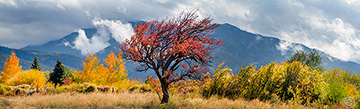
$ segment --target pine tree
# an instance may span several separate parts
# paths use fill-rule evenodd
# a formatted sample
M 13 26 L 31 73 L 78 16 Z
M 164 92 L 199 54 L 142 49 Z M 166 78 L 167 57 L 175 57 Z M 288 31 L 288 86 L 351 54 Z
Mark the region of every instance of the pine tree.
M 50 75 L 49 81 L 55 84 L 56 85 L 61 85 L 64 83 L 62 82 L 65 78 L 66 80 L 66 69 L 65 67 L 59 59 L 58 58 L 56 65 L 54 67 L 53 71 Z
M 36 55 L 35 57 L 32 64 L 31 65 L 31 69 L 35 69 L 40 71 L 41 70 L 40 65 L 38 61 L 38 57 Z

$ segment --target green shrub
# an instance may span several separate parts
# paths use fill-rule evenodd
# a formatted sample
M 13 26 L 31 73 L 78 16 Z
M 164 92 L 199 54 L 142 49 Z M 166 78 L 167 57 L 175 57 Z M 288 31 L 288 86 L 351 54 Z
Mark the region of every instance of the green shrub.
M 334 103 L 338 103 L 342 102 L 342 100 L 346 97 L 348 97 L 347 90 L 346 92 L 344 84 L 341 83 L 337 81 L 330 81 L 329 84 L 327 91 L 326 99 L 330 101 L 328 102 Z
M 86 93 L 93 92 L 97 91 L 96 87 L 98 87 L 96 85 L 88 83 L 85 83 L 80 85 L 79 89 L 76 90 L 81 93 Z
M 230 68 L 226 68 L 220 69 L 224 63 L 224 62 L 220 64 L 214 72 L 213 78 L 211 79 L 206 80 L 206 81 L 203 86 L 202 89 L 201 93 L 203 96 L 208 98 L 214 95 L 219 95 L 217 96 L 221 97 L 225 96 L 227 89 L 230 84 L 230 83 L 232 76 L 230 74 L 232 70 Z
M 141 92 L 150 92 L 151 90 L 151 86 L 147 84 L 143 84 L 139 85 L 135 85 L 128 90 L 131 92 L 138 90 Z
M 359 86 L 358 86 L 360 82 L 359 79 L 359 75 L 353 74 L 351 72 L 342 70 L 338 68 L 336 69 L 329 68 L 325 73 L 324 77 L 327 83 L 329 84 L 327 88 L 326 89 L 324 104 L 337 104 L 342 103 L 345 98 L 348 97 L 353 97 L 356 102 L 356 104 L 360 104 L 360 95 Z
M 14 96 L 14 92 L 12 91 L 6 91 L 4 94 L 4 96 Z
M 5 90 L 6 92 L 4 85 L 0 84 L 0 94 L 4 94 Z
M 326 87 L 326 83 L 324 80 L 321 72 L 310 68 L 301 64 L 300 62 L 295 61 L 291 63 L 284 62 L 279 64 L 274 62 L 262 67 L 255 72 L 256 65 L 255 67 L 250 66 L 241 68 L 237 75 L 231 75 L 231 69 L 227 68 L 220 69 L 223 64 L 222 62 L 214 72 L 213 78 L 206 80 L 205 84 L 202 87 L 201 92 L 202 96 L 206 97 L 210 97 L 216 95 L 220 97 L 224 97 L 234 99 L 241 97 L 251 100 L 254 99 L 258 99 L 262 101 L 272 100 L 270 99 L 278 98 L 282 101 L 287 102 L 285 101 L 293 100 L 299 103 L 305 104 L 313 102 L 320 99 L 322 93 Z
M 13 87 L 4 85 L 4 87 L 5 91 L 9 91 L 13 90 Z

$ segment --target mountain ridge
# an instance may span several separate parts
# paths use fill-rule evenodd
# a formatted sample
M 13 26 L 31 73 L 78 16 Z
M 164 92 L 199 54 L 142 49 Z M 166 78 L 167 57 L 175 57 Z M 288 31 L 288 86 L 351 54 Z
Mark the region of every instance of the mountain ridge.
M 295 51 L 300 49 L 305 51 L 310 52 L 312 49 L 302 44 L 298 43 L 293 43 L 287 42 L 278 38 L 267 36 L 263 36 L 259 34 L 254 34 L 240 29 L 235 26 L 231 25 L 232 24 L 225 23 L 215 30 L 213 36 L 225 40 L 225 42 L 221 48 L 217 48 L 218 52 L 214 54 L 216 54 L 223 58 L 229 64 L 225 64 L 235 69 L 239 69 L 241 65 L 242 66 L 246 66 L 250 64 L 259 66 L 268 64 L 270 62 L 276 62 L 274 61 L 282 62 L 291 57 Z M 319 50 L 315 49 L 319 54 L 322 58 L 322 65 L 326 68 L 339 68 L 347 70 L 359 74 L 360 72 L 360 64 L 354 62 L 348 61 L 343 61 L 328 54 Z M 289 43 L 288 50 L 280 50 L 281 43 Z M 216 66 L 222 60 L 218 60 L 215 63 Z M 237 58 L 232 58 L 230 57 L 239 57 Z M 237 46 L 242 45 L 244 46 Z M 254 56 L 252 55 L 257 54 Z M 241 42 L 235 42 L 240 41 Z
M 305 45 L 297 43 L 292 43 L 273 37 L 269 36 L 265 36 L 248 32 L 241 29 L 228 23 L 226 23 L 219 26 L 210 37 L 212 37 L 224 40 L 225 42 L 222 47 L 218 47 L 211 52 L 219 58 L 214 60 L 214 62 L 211 67 L 215 67 L 224 60 L 226 61 L 225 66 L 228 66 L 234 70 L 236 73 L 241 66 L 247 66 L 250 64 L 254 65 L 259 66 L 265 65 L 273 61 L 282 62 L 291 57 L 295 51 L 299 49 L 307 51 L 311 51 L 311 48 L 305 46 Z M 22 48 L 22 50 L 33 50 L 45 52 L 52 52 L 63 53 L 81 57 L 84 58 L 84 57 L 79 50 L 73 48 L 74 44 L 73 41 L 77 38 L 79 34 L 75 31 L 58 40 L 54 40 L 44 44 L 43 45 L 29 46 Z M 330 55 L 318 50 L 315 50 L 323 57 L 322 60 L 324 68 L 341 68 L 359 74 L 360 70 L 360 65 L 357 63 L 349 61 L 343 61 Z M 100 59 L 104 59 L 110 51 L 118 51 L 119 47 L 118 42 L 111 36 L 109 41 L 110 45 L 96 53 Z M 145 78 L 148 74 L 139 73 L 132 69 L 137 66 L 130 61 L 126 61 L 131 64 L 126 65 L 129 72 L 137 72 L 135 73 L 129 73 L 129 76 L 140 76 L 141 79 Z M 85 32 L 87 37 L 90 38 L 97 32 L 97 28 L 87 28 L 82 30 L 86 31 Z M 133 27 L 140 22 L 130 22 Z M 66 45 L 65 42 L 68 42 L 69 45 Z M 286 46 L 281 45 L 285 44 Z
M 15 49 L 6 47 L 0 46 L 0 67 L 0 71 L 2 71 L 6 61 L 9 58 L 12 51 L 16 53 L 16 55 L 19 59 L 19 65 L 22 66 L 22 70 L 26 70 L 30 69 L 30 65 L 31 65 L 34 58 L 36 55 L 38 58 L 38 60 L 43 71 L 51 71 L 56 63 L 57 59 L 60 59 L 64 65 L 71 69 L 75 69 L 80 67 L 81 66 L 82 58 L 66 54 L 60 53 L 54 53 L 42 52 L 30 50 Z

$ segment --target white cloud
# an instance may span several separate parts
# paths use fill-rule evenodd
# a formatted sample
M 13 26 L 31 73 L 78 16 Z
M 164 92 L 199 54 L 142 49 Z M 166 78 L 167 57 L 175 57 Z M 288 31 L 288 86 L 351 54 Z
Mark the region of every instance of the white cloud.
M 63 40 L 63 44 L 66 46 L 72 47 L 71 46 L 69 42 L 65 40 L 64 42 Z
M 125 41 L 125 39 L 129 39 L 132 35 L 134 35 L 133 29 L 131 24 L 129 23 L 122 23 L 121 21 L 117 20 L 113 20 L 101 19 L 97 18 L 93 20 L 93 25 L 97 28 L 106 28 L 110 31 L 112 36 L 116 41 L 121 42 Z
M 278 43 L 280 44 L 275 47 L 279 50 L 280 50 L 282 55 L 285 55 L 287 51 L 291 51 L 293 52 L 301 50 L 305 50 L 304 49 L 301 45 L 299 45 L 283 40 L 282 40 Z
M 258 35 L 256 35 L 256 41 L 257 41 L 262 39 L 263 38 Z
M 54 1 L 58 1 L 60 4 L 74 8 L 81 9 L 82 8 L 82 4 L 80 0 L 56 0 Z M 88 1 L 86 2 L 90 2 L 92 1 Z
M 13 0 L 0 0 L 0 4 L 3 4 L 15 7 L 18 7 L 15 1 Z
M 327 18 L 320 13 L 317 15 L 308 15 L 302 16 L 305 20 L 305 25 L 309 26 L 310 29 L 295 31 L 302 34 L 297 34 L 294 32 L 286 32 L 291 34 L 291 37 L 286 37 L 296 42 L 303 43 L 308 46 L 319 49 L 335 57 L 348 61 L 355 61 L 359 62 L 360 55 L 359 54 L 360 46 L 360 42 L 359 31 L 350 24 L 345 22 L 340 18 L 332 18 L 334 19 Z
M 118 42 L 122 42 L 131 37 L 134 33 L 133 34 L 133 29 L 130 23 L 125 23 L 125 24 L 118 20 L 110 20 L 97 18 L 92 21 L 92 23 L 98 31 L 91 37 L 92 36 L 86 36 L 85 31 L 81 29 L 77 31 L 79 35 L 78 36 L 73 43 L 74 45 L 72 48 L 76 49 L 81 51 L 82 55 L 86 55 L 89 53 L 96 53 L 102 50 L 110 45 L 109 41 L 111 37 L 115 39 Z M 69 45 L 69 43 L 68 42 L 64 42 L 65 46 Z M 87 38 L 90 37 L 92 38 Z
M 65 7 L 61 4 L 59 3 L 58 2 L 56 6 L 64 11 L 66 11 Z
M 357 0 L 345 0 L 347 4 L 351 5 L 359 3 L 359 1 Z
M 16 0 L 0 0 L 0 45 L 5 46 L 19 48 L 29 45 L 40 44 L 61 38 L 75 29 L 95 27 L 100 28 L 105 28 L 103 34 L 113 34 L 114 38 L 120 42 L 132 34 L 130 27 L 131 25 L 122 22 L 145 20 L 144 21 L 154 20 L 157 18 L 162 19 L 167 17 L 172 18 L 182 11 L 195 8 L 199 8 L 200 17 L 210 16 L 216 23 L 229 23 L 247 31 L 268 36 L 274 36 L 289 42 L 294 42 L 303 44 L 310 47 L 319 49 L 334 56 L 343 60 L 350 60 L 360 63 L 360 19 L 360 4 L 359 0 L 334 0 L 330 2 L 327 0 L 265 0 L 261 1 L 257 0 L 197 0 L 199 1 L 187 0 L 171 1 L 165 0 L 96 0 Z M 93 45 L 90 38 L 88 44 Z M 95 18 L 101 18 L 103 19 L 92 20 Z M 283 48 L 287 48 L 285 42 Z
M 107 33 L 102 31 L 104 30 L 100 30 L 99 34 L 95 35 L 89 39 L 86 35 L 84 30 L 80 29 L 76 32 L 78 32 L 78 37 L 74 40 L 74 44 L 73 48 L 76 49 L 81 50 L 82 55 L 87 55 L 85 54 L 91 53 L 89 54 L 95 53 L 105 48 L 110 45 L 108 42 L 109 38 L 107 37 L 108 36 L 101 33 L 105 33 L 105 34 Z

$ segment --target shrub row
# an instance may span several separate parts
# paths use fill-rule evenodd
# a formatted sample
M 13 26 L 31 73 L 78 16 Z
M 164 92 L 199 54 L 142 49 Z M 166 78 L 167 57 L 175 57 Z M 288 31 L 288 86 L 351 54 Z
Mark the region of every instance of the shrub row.
M 346 97 L 350 97 L 355 100 L 357 106 L 359 106 L 360 101 L 360 92 L 359 87 L 360 79 L 359 75 L 353 74 L 350 72 L 339 69 L 329 69 L 324 72 L 314 69 L 302 64 L 301 62 L 296 61 L 291 63 L 285 62 L 278 64 L 277 62 L 273 62 L 256 70 L 256 66 L 249 66 L 241 68 L 237 74 L 233 74 L 231 69 L 226 67 L 225 68 L 221 68 L 224 63 L 220 64 L 214 72 L 211 79 L 205 79 L 205 83 L 201 86 L 201 95 L 208 98 L 214 95 L 231 99 L 244 98 L 249 100 L 258 99 L 262 101 L 280 102 L 289 102 L 305 104 L 333 105 L 342 104 Z

